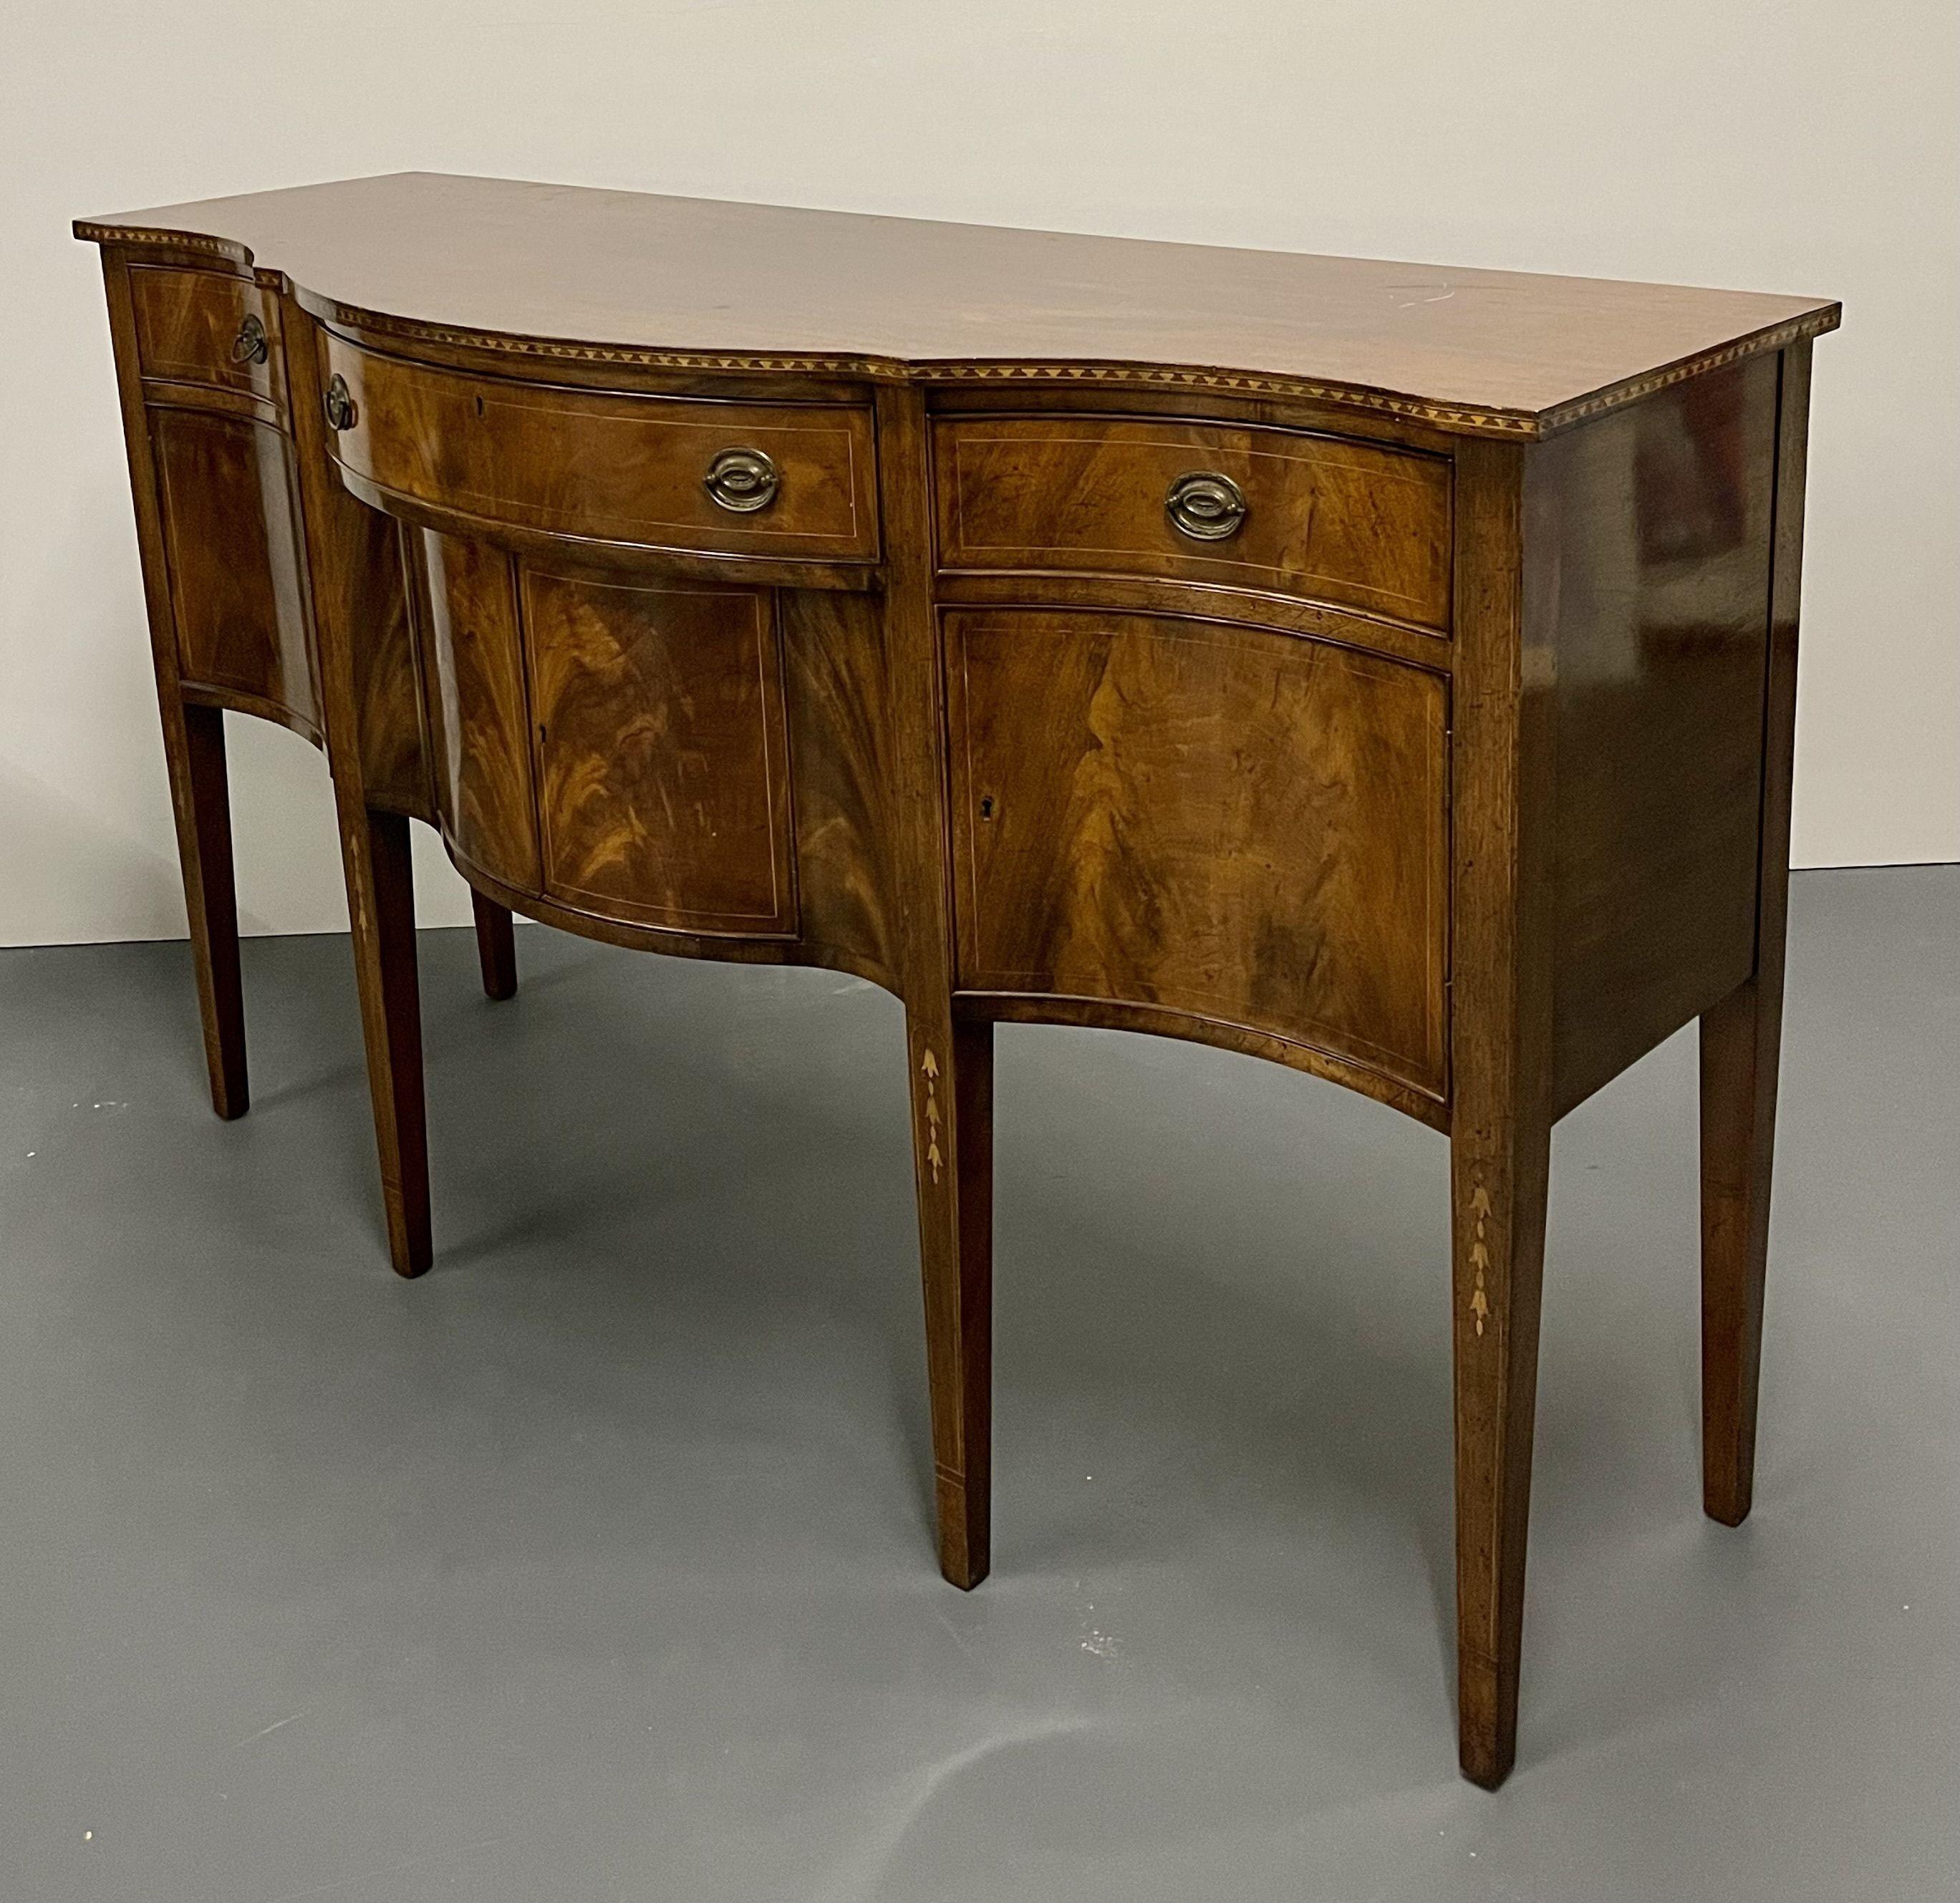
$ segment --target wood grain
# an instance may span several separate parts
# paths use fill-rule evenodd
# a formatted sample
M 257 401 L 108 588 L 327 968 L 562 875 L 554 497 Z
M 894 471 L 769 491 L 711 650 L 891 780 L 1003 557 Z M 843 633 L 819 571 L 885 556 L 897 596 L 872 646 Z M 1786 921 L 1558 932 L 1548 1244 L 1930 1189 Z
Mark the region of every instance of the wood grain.
M 1773 537 L 1768 609 L 1768 662 L 1763 697 L 1763 765 L 1753 967 L 1749 978 L 1701 1017 L 1700 1043 L 1704 1506 L 1712 1518 L 1739 1525 L 1752 1509 L 1783 1002 L 1801 567 L 1806 472 L 1811 351 L 1805 344 L 1783 352 L 1777 397 Z
M 561 902 L 600 914 L 700 933 L 795 936 L 796 900 L 779 651 L 773 597 L 766 593 L 670 586 L 620 576 L 609 583 L 552 575 L 523 566 L 519 581 L 536 754 L 543 891 Z
M 1700 372 L 1728 353 L 1760 351 L 1835 327 L 1838 307 L 1827 300 L 972 226 L 425 173 L 406 173 L 114 214 L 77 224 L 84 238 L 208 244 L 212 255 L 279 274 L 321 316 L 395 318 L 407 330 L 515 339 L 531 354 L 855 375 L 918 374 L 994 381 L 1175 380 L 1186 387 L 1317 397 L 1474 432 L 1535 435 Z
M 278 710 L 288 723 L 317 737 L 320 722 L 307 625 L 307 608 L 285 437 L 267 424 L 236 417 L 173 408 L 152 410 L 149 421 L 181 678 L 186 685 L 220 688 Z
M 237 392 L 283 408 L 285 395 L 277 301 L 247 275 L 139 265 L 130 269 L 129 282 L 140 361 L 145 378 Z M 237 348 L 247 319 L 256 319 L 266 336 L 262 361 L 241 354 Z
M 1493 1789 L 1509 1774 L 1516 1753 L 1541 1294 L 1550 1162 L 1552 994 L 1550 917 L 1555 757 L 1551 570 L 1525 538 L 1533 469 L 1509 446 L 1477 445 L 1459 459 L 1456 695 L 1453 741 L 1451 1158 L 1459 1762 L 1466 1778 Z
M 333 437 L 334 454 L 345 469 L 387 494 L 453 513 L 460 523 L 501 524 L 621 545 L 862 561 L 877 554 L 875 467 L 870 411 L 864 405 L 747 405 L 542 387 L 469 376 L 374 354 L 334 338 L 328 344 L 329 373 L 342 376 L 355 402 L 355 421 Z M 704 479 L 718 454 L 739 448 L 765 455 L 778 471 L 781 486 L 769 507 L 752 513 L 732 513 L 711 500 Z
M 879 603 L 867 596 L 810 590 L 778 593 L 802 947 L 813 959 L 848 968 L 898 992 L 901 936 L 895 859 L 895 740 L 886 639 Z
M 211 1101 L 216 1115 L 228 1120 L 243 1115 L 250 1104 L 223 718 L 220 708 L 192 704 L 185 697 L 170 580 L 168 534 L 164 519 L 141 372 L 129 272 L 119 258 L 107 253 L 101 259 L 142 570 L 151 658 L 172 804 Z
M 962 990 L 1058 995 L 1155 1006 L 1314 1045 L 1442 1097 L 1444 1084 L 1443 960 L 1446 934 L 1446 684 L 1439 675 L 1319 643 L 1185 620 L 1032 610 L 949 613 L 946 622 Z
M 955 912 L 949 861 L 949 782 L 940 647 L 934 605 L 930 478 L 924 404 L 916 390 L 880 392 L 877 419 L 886 473 L 883 498 L 889 543 L 885 602 L 892 726 L 894 841 L 903 932 L 900 980 L 906 1008 L 906 1051 L 924 1291 L 940 1561 L 943 1576 L 964 1590 L 978 1585 L 991 1567 L 992 1129 L 991 1025 L 955 1015 Z
M 993 1023 L 1074 1023 L 1195 1037 L 1336 1079 L 1446 1131 L 1450 1139 L 1459 1760 L 1494 1787 L 1516 1758 L 1535 1383 L 1552 1126 L 1561 1111 L 1701 1014 L 1704 1506 L 1732 1522 L 1750 1504 L 1777 1083 L 1809 345 L 1838 310 L 1815 301 L 1168 246 L 412 176 L 181 208 L 85 230 L 101 237 L 165 737 L 217 1106 L 243 1107 L 244 1080 L 221 705 L 316 725 L 332 763 L 391 1256 L 408 1274 L 432 1247 L 406 818 L 433 818 L 474 887 L 485 988 L 507 996 L 516 975 L 508 907 L 607 942 L 727 960 L 829 964 L 885 984 L 903 1001 L 940 1570 L 972 1587 L 991 1564 Z M 1236 483 L 1250 507 L 1230 538 L 1201 542 L 1165 515 L 1170 483 L 1204 471 Z M 766 448 L 784 478 L 771 507 L 738 519 L 701 488 L 708 455 Z M 256 303 L 275 345 L 263 380 L 226 372 L 227 327 Z M 338 373 L 358 415 L 329 430 L 321 398 Z
M 293 408 L 296 446 L 326 735 L 350 918 L 350 932 L 390 1256 L 399 1275 L 418 1276 L 431 1265 L 433 1243 L 409 818 L 373 803 L 366 781 L 367 753 L 362 732 L 364 652 L 372 636 L 365 609 L 393 585 L 400 540 L 392 534 L 380 536 L 332 478 L 318 397 L 323 342 L 310 318 L 290 313 L 288 329 L 299 395 Z
M 543 878 L 514 558 L 485 544 L 428 532 L 418 541 L 418 565 L 426 577 L 426 645 L 424 661 L 438 812 L 444 837 L 459 858 L 525 894 L 541 892 Z
M 1529 533 L 1538 558 L 1551 569 L 1559 778 L 1554 859 L 1554 1103 L 1561 1115 L 1744 981 L 1755 962 L 1762 723 L 1776 433 L 1777 360 L 1770 357 L 1710 376 L 1543 446 Z
M 964 417 L 940 421 L 934 436 L 940 562 L 950 569 L 1053 570 L 1155 576 L 1290 595 L 1379 614 L 1434 629 L 1447 627 L 1450 552 L 1448 461 L 1309 433 L 1160 421 L 1049 414 L 1031 417 Z M 1182 476 L 1220 473 L 1239 486 L 1249 507 L 1242 526 L 1228 539 L 1207 543 L 1179 533 L 1167 516 L 1166 497 Z
M 352 642 L 352 662 L 364 789 L 369 804 L 432 823 L 434 815 L 430 762 L 425 745 L 425 718 L 408 577 L 410 557 L 398 525 L 358 505 L 334 484 L 322 484 L 312 506 L 332 515 L 331 532 L 339 553 L 332 571 L 334 586 L 345 596 L 340 606 Z

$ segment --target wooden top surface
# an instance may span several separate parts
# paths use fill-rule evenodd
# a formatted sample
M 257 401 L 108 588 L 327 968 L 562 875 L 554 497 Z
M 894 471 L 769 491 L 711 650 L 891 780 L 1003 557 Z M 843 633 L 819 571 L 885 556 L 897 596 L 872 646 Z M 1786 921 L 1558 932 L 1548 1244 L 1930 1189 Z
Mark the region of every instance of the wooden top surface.
M 1840 307 L 1829 300 L 1016 230 L 428 173 L 402 173 L 160 208 L 76 223 L 78 237 L 126 243 L 174 233 L 289 283 L 317 316 L 393 318 L 416 327 L 520 341 L 528 354 L 708 367 L 791 367 L 826 373 L 1052 380 L 1063 366 L 1089 375 L 1143 366 L 1163 385 L 1322 398 L 1475 433 L 1538 436 L 1734 358 L 1835 328 Z

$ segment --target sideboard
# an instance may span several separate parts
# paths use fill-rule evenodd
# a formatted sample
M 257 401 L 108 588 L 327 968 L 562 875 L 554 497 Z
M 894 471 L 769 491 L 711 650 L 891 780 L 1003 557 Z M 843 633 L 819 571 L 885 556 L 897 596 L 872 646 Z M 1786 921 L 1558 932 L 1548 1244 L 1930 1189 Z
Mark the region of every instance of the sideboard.
M 1460 1764 L 1492 1787 L 1513 1762 L 1549 1142 L 1555 1120 L 1683 1025 L 1700 1019 L 1704 1508 L 1731 1524 L 1750 1507 L 1780 1023 L 1810 346 L 1839 310 L 1815 300 L 1138 242 L 418 174 L 272 192 L 78 223 L 101 251 L 215 1101 L 221 1115 L 244 1108 L 244 1057 L 221 720 L 224 710 L 278 720 L 323 745 L 332 777 L 393 1261 L 411 1276 L 432 1258 L 408 822 L 432 824 L 476 894 L 486 987 L 511 989 L 511 910 L 612 942 L 698 957 L 833 966 L 894 992 L 905 1011 L 942 1571 L 969 1588 L 989 1568 L 992 1027 L 1001 1020 L 1111 1026 L 1220 1044 L 1358 1089 L 1447 1135 L 1452 1160 Z

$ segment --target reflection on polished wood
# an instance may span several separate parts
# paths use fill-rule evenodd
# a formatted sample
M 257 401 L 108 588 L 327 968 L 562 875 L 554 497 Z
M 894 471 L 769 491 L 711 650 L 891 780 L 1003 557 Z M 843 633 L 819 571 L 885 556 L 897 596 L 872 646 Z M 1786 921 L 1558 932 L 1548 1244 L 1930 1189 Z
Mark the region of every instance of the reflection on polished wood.
M 1448 1134 L 1452 1156 L 1459 1755 L 1466 1775 L 1494 1786 L 1515 1755 L 1539 1301 L 1553 1123 L 1678 1027 L 1702 1019 L 1705 1506 L 1732 1523 L 1749 1504 L 1775 1094 L 1810 343 L 1838 314 L 1816 300 L 1132 243 L 412 174 L 136 213 L 77 227 L 102 248 L 215 1103 L 236 1115 L 246 1098 L 221 710 L 276 719 L 326 747 L 332 769 L 392 1256 L 411 1275 L 433 1256 L 406 822 L 434 824 L 474 889 L 485 992 L 514 988 L 509 908 L 609 942 L 700 957 L 822 964 L 864 975 L 904 1001 L 942 1571 L 971 1587 L 989 1567 L 993 1024 L 1004 1019 L 1154 1031 L 1267 1057 L 1365 1091 Z

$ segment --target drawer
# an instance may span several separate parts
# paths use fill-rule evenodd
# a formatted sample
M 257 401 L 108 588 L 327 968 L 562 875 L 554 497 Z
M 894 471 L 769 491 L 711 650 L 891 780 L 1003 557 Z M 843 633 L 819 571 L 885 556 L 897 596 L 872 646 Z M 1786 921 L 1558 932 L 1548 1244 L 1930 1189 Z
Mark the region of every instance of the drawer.
M 368 352 L 335 337 L 327 342 L 329 402 L 343 389 L 353 414 L 335 433 L 336 453 L 345 469 L 390 494 L 459 518 L 457 528 L 497 523 L 546 534 L 651 548 L 783 558 L 870 561 L 877 554 L 873 419 L 868 405 L 733 403 L 534 385 L 442 370 Z
M 1098 1000 L 1254 1031 L 1324 1052 L 1440 1099 L 1446 1069 L 1447 683 L 1440 674 L 1319 640 L 1181 617 L 1026 608 L 947 612 L 943 623 L 953 799 L 954 903 L 960 988 L 978 993 Z
M 284 397 L 275 300 L 250 279 L 212 272 L 135 265 L 129 272 L 139 362 L 145 378 L 229 391 L 283 405 Z
M 940 562 L 945 568 L 1144 576 L 1276 594 L 1356 609 L 1440 631 L 1449 623 L 1451 468 L 1446 459 L 1337 437 L 1265 427 L 1053 414 L 940 419 L 934 429 Z

